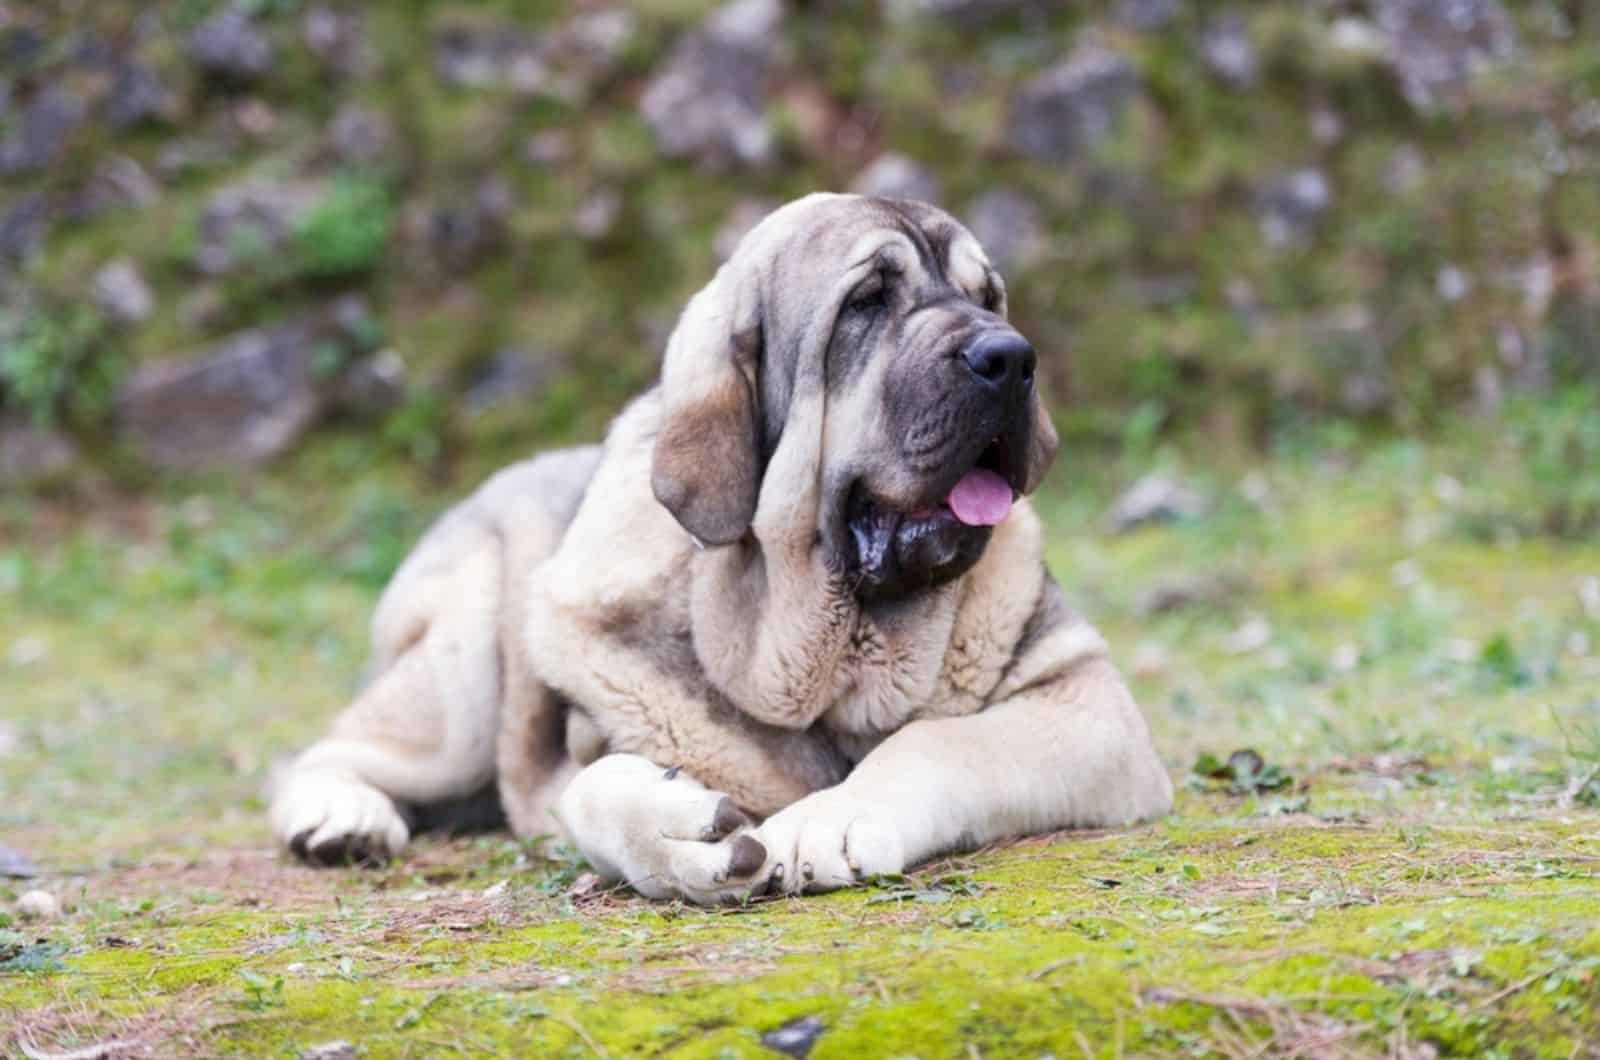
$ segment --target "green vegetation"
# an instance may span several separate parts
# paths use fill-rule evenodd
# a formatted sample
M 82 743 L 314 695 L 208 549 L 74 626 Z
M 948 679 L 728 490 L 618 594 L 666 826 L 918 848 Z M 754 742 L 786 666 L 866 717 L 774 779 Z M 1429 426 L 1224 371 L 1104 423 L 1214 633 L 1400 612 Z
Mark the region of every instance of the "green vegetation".
M 124 367 L 124 359 L 106 322 L 95 311 L 80 305 L 53 305 L 45 307 L 0 308 L 0 398 L 24 412 L 37 424 L 50 425 L 64 419 L 82 425 L 106 415 Z
M 707 913 L 574 885 L 581 866 L 540 859 L 506 835 L 422 839 L 386 870 L 315 872 L 284 861 L 267 837 L 260 794 L 273 760 L 317 734 L 360 674 L 365 620 L 384 580 L 430 517 L 493 466 L 479 454 L 442 482 L 378 456 L 372 439 L 336 431 L 270 474 L 227 489 L 207 480 L 169 481 L 144 498 L 98 496 L 91 517 L 77 518 L 87 487 L 48 499 L 0 498 L 0 687 L 8 706 L 0 744 L 0 831 L 43 865 L 69 912 L 57 922 L 0 924 L 0 1019 L 22 1042 L 59 1050 L 118 1038 L 154 1051 L 288 1056 L 319 1041 L 346 1040 L 371 1057 L 432 1054 L 758 1056 L 760 1035 L 804 1015 L 824 1024 L 812 1056 L 1308 1055 L 1582 1056 L 1595 1040 L 1600 954 L 1596 772 L 1600 754 L 1600 546 L 1558 532 L 1531 503 L 1512 453 L 1531 423 L 1563 423 L 1564 398 L 1499 422 L 1447 421 L 1433 446 L 1330 424 L 1280 429 L 1266 464 L 1231 458 L 1189 433 L 1159 435 L 1122 457 L 1120 437 L 1077 428 L 1040 503 L 1052 529 L 1048 559 L 1076 604 L 1099 622 L 1133 681 L 1182 794 L 1171 819 L 1121 834 L 1050 836 L 944 861 L 856 893 Z M 1204 517 L 1108 537 L 1101 516 L 1116 491 L 1152 467 L 1183 476 L 1209 497 Z M 1559 508 L 1566 489 L 1552 479 L 1538 496 Z M 0 901 L 35 884 L 0 885 Z

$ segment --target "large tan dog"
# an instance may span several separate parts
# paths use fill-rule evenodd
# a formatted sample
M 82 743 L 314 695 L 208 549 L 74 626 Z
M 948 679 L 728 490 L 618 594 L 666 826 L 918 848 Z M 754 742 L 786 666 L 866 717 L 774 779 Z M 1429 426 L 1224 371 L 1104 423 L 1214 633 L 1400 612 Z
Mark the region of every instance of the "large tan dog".
M 393 578 L 374 617 L 375 678 L 279 782 L 270 811 L 276 834 L 299 854 L 321 862 L 395 854 L 417 825 L 487 789 L 520 836 L 564 833 L 599 871 L 649 895 L 712 903 L 763 889 L 818 892 L 910 866 L 940 852 L 1055 828 L 1116 826 L 1166 812 L 1173 794 L 1140 713 L 1097 632 L 1068 610 L 1041 560 L 1041 526 L 1026 499 L 1050 464 L 1057 438 L 1033 386 L 1034 350 L 1005 320 L 1005 289 L 974 238 L 947 214 L 922 203 L 815 194 L 778 210 L 757 227 L 685 311 L 667 347 L 661 383 L 618 416 L 603 447 L 551 453 L 501 473 L 438 523 Z

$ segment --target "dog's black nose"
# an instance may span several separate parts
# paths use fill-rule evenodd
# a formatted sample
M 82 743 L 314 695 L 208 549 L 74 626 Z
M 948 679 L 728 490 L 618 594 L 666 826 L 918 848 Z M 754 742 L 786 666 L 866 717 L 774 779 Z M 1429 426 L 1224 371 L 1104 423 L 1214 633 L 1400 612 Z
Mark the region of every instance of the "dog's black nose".
M 986 332 L 968 344 L 962 353 L 963 360 L 977 380 L 989 387 L 1001 392 L 1016 388 L 1024 388 L 1032 382 L 1036 364 L 1036 354 L 1030 343 L 1019 334 L 1009 330 Z

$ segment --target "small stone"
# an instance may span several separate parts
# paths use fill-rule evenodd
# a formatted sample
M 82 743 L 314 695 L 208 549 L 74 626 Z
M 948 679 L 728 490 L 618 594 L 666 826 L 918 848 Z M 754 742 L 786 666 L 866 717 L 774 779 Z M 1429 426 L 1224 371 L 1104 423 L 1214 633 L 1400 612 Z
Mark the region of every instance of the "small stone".
M 1271 639 L 1271 628 L 1264 618 L 1254 617 L 1223 638 L 1222 645 L 1224 650 L 1232 654 L 1240 655 L 1253 653 L 1267 646 Z
M 352 1060 L 358 1055 L 355 1047 L 350 1041 L 336 1040 L 309 1046 L 299 1052 L 299 1060 Z
M 308 48 L 327 68 L 340 77 L 353 78 L 362 76 L 369 72 L 375 64 L 372 46 L 363 30 L 362 20 L 357 14 L 339 12 L 328 7 L 319 5 L 308 9 L 302 21 L 302 37 Z
M 1207 68 L 1218 78 L 1230 87 L 1243 89 L 1253 86 L 1257 80 L 1258 66 L 1255 54 L 1243 22 L 1236 13 L 1227 12 L 1214 19 L 1206 25 L 1200 36 L 1200 54 Z
M 83 106 L 77 98 L 60 88 L 50 87 L 39 92 L 18 116 L 15 133 L 0 144 L 0 174 L 43 170 L 57 162 L 65 150 L 70 137 L 83 116 Z
M 891 14 L 902 19 L 916 17 L 946 19 L 964 26 L 977 26 L 1024 11 L 1028 6 L 1028 0 L 893 0 L 889 9 Z
M 938 194 L 932 173 L 904 155 L 889 153 L 880 156 L 858 175 L 849 190 L 861 195 L 932 202 L 937 202 Z
M 483 371 L 474 378 L 463 396 L 463 409 L 470 414 L 478 414 L 511 402 L 531 397 L 545 385 L 559 367 L 560 359 L 553 356 L 539 356 L 518 347 L 508 347 L 497 352 Z
M 263 259 L 277 252 L 289 239 L 296 225 L 322 197 L 322 186 L 312 183 L 287 183 L 248 182 L 225 187 L 216 193 L 201 213 L 196 232 L 195 263 L 206 274 L 219 275 Z
M 603 189 L 596 192 L 583 202 L 573 214 L 574 229 L 583 240 L 594 242 L 602 240 L 613 232 L 621 213 L 623 202 L 621 194 L 613 189 Z
M 149 67 L 137 62 L 126 62 L 119 67 L 108 98 L 106 116 L 113 129 L 126 129 L 150 119 L 162 119 L 170 116 L 174 103 L 174 96 Z
M 1439 270 L 1436 276 L 1436 291 L 1443 300 L 1451 303 L 1460 301 L 1470 293 L 1472 284 L 1469 277 L 1462 269 L 1454 265 L 1447 265 Z
M 1413 144 L 1403 144 L 1392 152 L 1384 168 L 1382 180 L 1385 191 L 1392 195 L 1404 195 L 1420 190 L 1426 175 L 1426 162 L 1422 151 Z
M 565 130 L 553 130 L 542 131 L 529 136 L 524 148 L 524 157 L 531 163 L 538 165 L 554 165 L 568 160 L 573 154 L 573 144 L 571 134 Z
M 117 259 L 107 264 L 96 273 L 94 284 L 94 294 L 97 304 L 111 317 L 124 322 L 139 322 L 149 317 L 154 307 L 154 298 L 150 288 L 130 259 Z
M 16 909 L 19 916 L 27 920 L 38 920 L 53 919 L 61 915 L 61 905 L 57 898 L 46 890 L 31 890 L 21 895 L 16 901 Z
M 1310 117 L 1310 130 L 1313 139 L 1322 146 L 1333 146 L 1343 139 L 1345 131 L 1344 119 L 1337 110 L 1327 104 L 1319 104 L 1312 109 Z
M 40 874 L 37 865 L 21 852 L 0 843 L 0 876 L 18 879 L 32 878 Z M 0 748 L 0 755 L 5 752 Z
M 821 1020 L 814 1016 L 807 1016 L 787 1023 L 762 1035 L 760 1043 L 767 1048 L 799 1060 L 805 1060 L 825 1028 Z
M 1027 267 L 1037 262 L 1045 249 L 1042 220 L 1038 206 L 1025 195 L 1010 189 L 998 188 L 986 192 L 970 205 L 966 213 L 967 225 L 993 261 L 1002 271 Z
M 1175 18 L 1179 9 L 1178 0 L 1120 0 L 1116 8 L 1116 18 L 1119 23 L 1137 31 L 1148 32 L 1163 28 Z
M 39 485 L 61 478 L 78 463 L 78 449 L 68 437 L 58 432 L 22 420 L 0 419 L 0 485 L 10 490 Z
M 1205 503 L 1202 497 L 1193 490 L 1164 475 L 1150 474 L 1140 479 L 1113 504 L 1107 515 L 1113 531 L 1121 533 L 1153 522 L 1166 522 L 1199 517 L 1205 510 Z
M 340 107 L 329 128 L 329 137 L 334 153 L 343 161 L 361 164 L 371 164 L 380 160 L 389 152 L 394 140 L 394 133 L 386 117 L 379 112 L 351 103 L 345 103 Z
M 578 876 L 569 890 L 569 895 L 574 898 L 583 898 L 588 897 L 604 889 L 607 885 L 607 881 L 596 873 L 586 872 Z
M 1010 144 L 1021 154 L 1042 161 L 1069 161 L 1109 134 L 1118 118 L 1139 90 L 1139 79 L 1132 64 L 1120 54 L 1091 41 L 1080 45 L 1064 60 L 1028 81 L 1017 95 L 1010 114 Z
M 1332 205 L 1332 190 L 1327 178 L 1320 170 L 1308 167 L 1286 174 L 1271 181 L 1257 194 L 1257 208 L 1263 237 L 1270 246 L 1280 247 L 1305 241 L 1312 235 Z
M 0 208 L 0 266 L 8 262 L 20 265 L 31 259 L 40 249 L 51 225 L 52 217 L 50 198 L 43 192 L 32 192 L 17 196 L 9 207 Z M 5 274 L 4 268 L 0 267 L 0 277 Z
M 199 67 L 208 73 L 239 80 L 254 80 L 266 74 L 271 68 L 274 56 L 271 42 L 242 7 L 227 6 L 194 29 L 188 38 L 188 55 Z

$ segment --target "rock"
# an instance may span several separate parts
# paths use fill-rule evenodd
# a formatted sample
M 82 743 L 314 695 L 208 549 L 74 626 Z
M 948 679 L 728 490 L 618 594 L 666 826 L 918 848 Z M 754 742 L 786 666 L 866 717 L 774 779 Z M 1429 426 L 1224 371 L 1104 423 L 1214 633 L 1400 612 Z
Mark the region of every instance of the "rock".
M 187 44 L 188 55 L 203 71 L 217 76 L 240 81 L 250 81 L 261 77 L 271 69 L 274 56 L 271 42 L 242 7 L 225 6 L 222 10 L 201 22 L 190 34 Z
M 438 76 L 449 83 L 468 88 L 512 88 L 525 93 L 531 93 L 543 87 L 549 75 L 537 37 L 530 33 L 510 28 L 449 27 L 438 33 L 434 43 L 434 64 Z
M 308 49 L 335 75 L 346 78 L 359 78 L 369 73 L 376 63 L 373 49 L 363 28 L 361 17 L 357 14 L 340 12 L 319 4 L 308 9 L 301 22 L 302 37 Z
M 23 853 L 0 843 L 0 876 L 17 879 L 32 878 L 39 874 L 39 868 Z
M 1382 178 L 1385 191 L 1392 195 L 1404 195 L 1417 191 L 1423 185 L 1426 175 L 1426 161 L 1422 151 L 1413 144 L 1402 144 L 1392 152 L 1385 165 Z
M 573 218 L 574 229 L 582 239 L 593 242 L 602 240 L 612 233 L 621 214 L 623 203 L 622 195 L 613 189 L 605 188 L 597 191 L 582 203 L 574 213 Z
M 162 119 L 170 117 L 175 103 L 175 97 L 150 68 L 136 61 L 129 61 L 119 65 L 106 105 L 106 117 L 113 128 L 121 130 L 130 128 L 150 119 Z
M 1471 278 L 1462 268 L 1452 264 L 1447 264 L 1439 270 L 1436 276 L 1436 291 L 1444 301 L 1454 303 L 1466 297 L 1472 290 Z
M 1179 9 L 1178 0 L 1120 0 L 1116 8 L 1116 19 L 1120 24 L 1141 32 L 1149 32 L 1163 28 L 1175 18 Z
M 1257 59 L 1242 19 L 1234 11 L 1224 13 L 1209 21 L 1200 35 L 1200 56 L 1210 72 L 1230 87 L 1244 89 L 1256 84 L 1258 72 Z
M 735 205 L 713 238 L 713 249 L 719 261 L 725 261 L 730 258 L 745 235 L 778 206 L 776 202 L 764 199 L 743 199 Z
M 6 264 L 20 265 L 32 258 L 42 245 L 51 223 L 50 198 L 43 192 L 33 192 L 18 196 L 10 206 L 0 211 L 0 275 L 4 274 Z
M 74 130 L 83 116 L 83 105 L 76 97 L 57 87 L 48 87 L 41 90 L 20 112 L 12 135 L 0 144 L 0 175 L 42 170 L 48 168 L 60 159 Z
M 1313 234 L 1333 202 L 1331 188 L 1325 175 L 1316 168 L 1306 168 L 1277 177 L 1266 184 L 1257 194 L 1257 211 L 1264 239 L 1271 246 L 1279 247 L 1304 241 Z
M 125 322 L 138 322 L 148 318 L 154 307 L 153 294 L 132 260 L 124 258 L 109 262 L 96 273 L 94 284 L 94 294 L 97 304 L 112 318 Z
M 518 347 L 508 347 L 497 352 L 485 368 L 474 377 L 463 397 L 463 407 L 468 414 L 480 414 L 510 402 L 530 398 L 541 390 L 561 367 L 560 358 L 549 355 L 539 355 Z
M 226 187 L 216 193 L 201 214 L 196 231 L 195 263 L 203 272 L 213 275 L 229 272 L 243 263 L 256 262 L 282 248 L 289 239 L 298 223 L 321 197 L 322 190 L 319 185 L 308 183 L 281 184 L 249 182 Z
M 898 199 L 909 199 L 933 203 L 938 201 L 938 194 L 934 179 L 929 171 L 904 155 L 889 153 L 880 156 L 858 175 L 849 189 L 858 194 Z
M 663 69 L 650 82 L 640 100 L 641 113 L 652 130 L 662 154 L 670 158 L 693 158 L 707 166 L 760 165 L 772 159 L 772 137 L 763 116 L 768 68 L 782 12 L 779 0 L 734 0 L 714 12 L 702 26 L 679 39 Z
M 481 183 L 472 197 L 414 212 L 407 226 L 428 249 L 428 265 L 453 270 L 466 268 L 482 260 L 502 244 L 506 234 L 506 219 L 513 205 L 511 187 L 499 176 L 490 176 Z
M 760 1043 L 767 1048 L 794 1058 L 802 1060 L 808 1055 L 825 1028 L 820 1019 L 814 1016 L 807 1016 L 787 1023 L 762 1035 Z
M 397 351 L 387 348 L 356 360 L 341 374 L 330 397 L 330 404 L 339 411 L 360 418 L 372 419 L 398 408 L 405 399 L 407 375 L 404 360 Z
M 38 426 L 30 422 L 16 419 L 0 419 L 0 486 L 9 490 L 39 485 L 61 478 L 78 463 L 78 451 L 72 441 L 59 432 Z
M 969 206 L 966 216 L 968 227 L 983 246 L 996 266 L 1002 271 L 1025 268 L 1037 261 L 1044 250 L 1043 228 L 1039 209 L 1032 200 L 1014 190 L 998 188 L 983 194 Z
M 1022 87 L 1011 108 L 1009 138 L 1014 150 L 1028 157 L 1044 161 L 1067 161 L 1077 157 L 1111 131 L 1116 120 L 1139 89 L 1139 79 L 1132 65 L 1121 55 L 1091 41 L 1078 46 L 1067 59 L 1037 75 Z
M 1375 0 L 1375 19 L 1385 38 L 1387 56 L 1408 101 L 1419 110 L 1429 110 L 1458 99 L 1472 76 L 1487 67 L 1513 58 L 1518 43 L 1510 19 L 1498 0 Z
M 1030 0 L 891 0 L 890 13 L 900 18 L 917 17 L 936 18 L 970 26 L 979 26 L 997 19 L 1020 13 L 1038 5 Z
M 309 1046 L 299 1052 L 299 1060 L 353 1060 L 358 1055 L 355 1046 L 348 1041 L 336 1040 Z
M 36 920 L 53 919 L 61 915 L 61 906 L 59 900 L 50 892 L 42 890 L 31 890 L 23 894 L 17 899 L 16 908 L 18 915 L 24 920 Z
M 160 198 L 160 187 L 142 166 L 130 156 L 111 156 L 100 163 L 87 181 L 64 204 L 62 212 L 67 219 L 77 222 L 85 221 L 109 210 L 124 208 L 143 208 L 153 204 Z
M 315 421 L 322 405 L 315 383 L 313 361 L 319 330 L 308 319 L 268 329 L 252 329 L 230 338 L 214 351 L 197 359 L 175 359 L 141 364 L 123 386 L 117 401 L 118 422 L 138 451 L 156 467 L 185 469 L 260 463 L 286 450 Z
M 1309 121 L 1312 138 L 1321 146 L 1332 146 L 1344 139 L 1345 123 L 1341 113 L 1326 103 L 1320 103 L 1312 108 Z
M 372 165 L 389 153 L 395 139 L 392 126 L 382 113 L 348 102 L 340 106 L 329 127 L 329 140 L 333 151 L 341 161 L 366 165 Z
M 1143 477 L 1114 502 L 1108 513 L 1107 518 L 1112 530 L 1119 533 L 1154 522 L 1167 522 L 1199 517 L 1205 510 L 1205 500 L 1195 491 L 1167 476 L 1153 473 Z
M 530 135 L 524 147 L 524 156 L 531 164 L 543 166 L 553 165 L 566 161 L 572 156 L 574 148 L 572 136 L 568 131 L 559 129 L 549 129 Z

